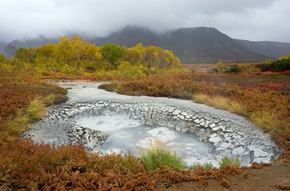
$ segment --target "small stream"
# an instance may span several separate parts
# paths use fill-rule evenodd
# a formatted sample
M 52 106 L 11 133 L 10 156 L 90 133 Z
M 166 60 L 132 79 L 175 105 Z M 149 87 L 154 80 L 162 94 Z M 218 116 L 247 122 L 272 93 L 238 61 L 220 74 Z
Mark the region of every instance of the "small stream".
M 218 166 L 218 161 L 226 155 L 232 158 L 239 157 L 242 165 L 249 165 L 253 162 L 271 162 L 279 153 L 277 147 L 270 137 L 244 118 L 226 111 L 215 109 L 201 104 L 197 104 L 189 100 L 183 100 L 167 98 L 160 98 L 145 96 L 128 96 L 106 91 L 98 88 L 101 83 L 91 82 L 83 80 L 78 80 L 74 81 L 67 81 L 57 82 L 58 85 L 68 89 L 68 94 L 69 100 L 65 103 L 53 106 L 48 112 L 47 116 L 32 126 L 30 131 L 26 132 L 23 137 L 31 137 L 35 142 L 53 143 L 60 145 L 71 143 L 82 143 L 89 152 L 102 152 L 105 154 L 112 152 L 132 152 L 139 157 L 138 149 L 143 149 L 154 143 L 156 139 L 167 145 L 171 150 L 176 151 L 189 166 L 195 163 L 200 163 L 211 162 L 214 166 Z

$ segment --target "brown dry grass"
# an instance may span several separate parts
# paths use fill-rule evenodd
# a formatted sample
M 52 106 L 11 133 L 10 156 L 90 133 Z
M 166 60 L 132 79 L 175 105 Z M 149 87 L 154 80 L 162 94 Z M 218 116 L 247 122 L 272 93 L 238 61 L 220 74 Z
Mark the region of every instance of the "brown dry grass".
M 45 190 L 84 190 L 88 189 L 109 190 L 154 190 L 159 183 L 164 182 L 172 184 L 193 181 L 199 182 L 199 185 L 210 185 L 209 180 L 212 179 L 218 180 L 219 183 L 227 187 L 232 185 L 229 175 L 238 176 L 244 169 L 234 167 L 230 167 L 218 169 L 207 169 L 199 168 L 195 171 L 191 170 L 186 170 L 174 169 L 163 166 L 158 170 L 151 172 L 148 171 L 146 166 L 135 157 L 130 155 L 124 156 L 115 154 L 102 157 L 97 155 L 88 155 L 84 150 L 82 146 L 75 146 L 69 145 L 58 148 L 52 147 L 48 145 L 36 145 L 32 142 L 28 140 L 21 140 L 15 137 L 16 133 L 8 133 L 7 122 L 11 119 L 9 116 L 17 116 L 17 111 L 28 108 L 30 101 L 34 99 L 36 95 L 49 95 L 53 92 L 57 92 L 55 87 L 52 88 L 37 82 L 36 78 L 32 81 L 26 81 L 22 79 L 14 80 L 11 79 L 7 81 L 1 81 L 1 96 L 7 100 L 12 98 L 11 107 L 5 107 L 8 102 L 1 102 L 3 106 L 1 130 L 0 149 L 0 158 L 1 162 L 0 171 L 0 189 L 29 190 L 36 190 L 40 189 Z M 253 89 L 243 89 L 244 87 L 228 84 L 207 82 L 206 80 L 214 81 L 226 79 L 228 80 L 233 79 L 239 81 L 244 81 L 237 77 L 220 75 L 214 76 L 207 74 L 200 74 L 196 75 L 188 74 L 183 75 L 174 75 L 154 76 L 135 81 L 125 83 L 121 86 L 114 87 L 111 89 L 119 88 L 120 92 L 125 87 L 133 93 L 145 93 L 149 90 L 150 95 L 192 98 L 192 95 L 199 95 L 199 98 L 209 102 L 222 102 L 218 107 L 231 108 L 236 108 L 232 111 L 243 113 L 245 108 L 253 112 L 256 108 L 258 112 L 266 110 L 270 113 L 274 114 L 278 119 L 281 130 L 276 131 L 276 135 L 281 135 L 281 139 L 284 146 L 287 145 L 287 139 L 286 126 L 288 122 L 287 113 L 287 100 L 283 95 L 276 91 L 254 87 Z M 273 124 L 273 118 L 269 114 L 261 113 L 270 120 L 262 120 L 262 124 L 266 123 Z M 290 143 L 288 142 L 287 152 L 280 156 L 288 161 L 290 154 Z M 262 168 L 264 164 L 254 164 L 252 168 Z M 22 95 L 25 95 L 26 102 L 21 102 L 25 99 L 18 94 L 23 91 Z M 247 180 L 251 180 L 251 176 L 247 176 Z M 275 109 L 275 112 L 270 112 L 270 109 Z M 228 104 L 229 100 L 234 103 Z M 282 102 L 284 107 L 280 107 Z M 217 84 L 223 84 L 221 87 Z M 259 119 L 256 115 L 255 119 Z M 240 103 L 247 103 L 243 105 Z M 282 121 L 281 118 L 286 119 Z M 138 92 L 134 89 L 137 88 Z

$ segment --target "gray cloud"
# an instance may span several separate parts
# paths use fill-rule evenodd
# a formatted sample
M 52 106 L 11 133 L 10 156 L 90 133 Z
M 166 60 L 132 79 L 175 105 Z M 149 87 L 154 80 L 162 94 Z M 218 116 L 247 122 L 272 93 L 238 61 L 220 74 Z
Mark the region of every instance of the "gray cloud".
M 290 6 L 290 0 L 245 0 L 241 1 L 225 0 L 145 0 L 39 0 L 0 0 L 0 40 L 7 41 L 24 37 L 31 38 L 39 35 L 52 36 L 57 36 L 65 34 L 68 32 L 85 33 L 102 36 L 129 25 L 135 25 L 149 28 L 158 32 L 170 29 L 182 27 L 194 27 L 203 26 L 214 27 L 231 37 L 236 38 L 252 40 L 266 40 L 290 42 L 290 25 L 287 24 L 290 17 L 290 12 L 287 10 Z

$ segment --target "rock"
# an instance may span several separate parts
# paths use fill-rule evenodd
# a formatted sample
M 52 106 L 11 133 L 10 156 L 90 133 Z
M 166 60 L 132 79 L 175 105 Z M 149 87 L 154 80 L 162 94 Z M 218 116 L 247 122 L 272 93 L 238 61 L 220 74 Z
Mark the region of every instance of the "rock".
M 255 149 L 254 152 L 254 156 L 257 157 L 266 157 L 270 154 L 266 152 L 265 152 L 261 149 Z
M 198 130 L 201 132 L 205 132 L 205 129 L 201 128 Z
M 185 112 L 181 112 L 180 114 L 184 116 L 185 116 L 189 115 Z
M 237 140 L 241 138 L 241 136 L 236 134 L 235 134 L 231 137 L 234 137 L 232 138 Z
M 183 120 L 185 117 L 182 115 L 177 116 L 179 117 L 179 119 Z
M 231 145 L 232 144 L 228 143 L 225 142 L 221 144 L 220 143 L 219 147 L 225 149 L 229 148 Z
M 229 129 L 227 130 L 222 131 L 225 133 L 234 133 L 234 131 Z
M 199 119 L 195 119 L 194 122 L 198 124 L 200 123 L 200 120 Z
M 222 140 L 219 136 L 215 135 L 215 136 L 212 135 L 209 140 L 209 142 L 214 143 L 212 144 L 217 144 L 218 143 Z
M 262 161 L 262 162 L 267 163 L 269 163 L 275 159 L 273 158 L 275 158 L 273 154 L 269 155 L 271 156 L 265 157 Z
M 91 151 L 95 148 L 100 147 L 100 144 L 106 140 L 109 135 L 106 133 L 102 132 L 98 130 L 94 130 L 79 126 L 75 126 L 69 131 L 68 132 L 68 136 L 70 137 L 70 141 L 74 143 L 81 142 L 85 147 L 87 151 Z
M 241 166 L 250 166 L 252 162 L 251 156 L 250 156 L 249 152 L 247 152 L 240 155 Z
M 245 151 L 246 150 L 242 147 L 238 147 L 238 148 L 233 149 L 232 154 L 235 155 L 242 155 Z
M 181 113 L 181 111 L 179 110 L 174 110 L 173 115 L 176 115 Z
M 255 158 L 253 161 L 253 162 L 262 163 L 265 158 Z
M 219 147 L 214 151 L 221 153 L 225 153 L 226 151 L 226 149 L 224 148 Z
M 216 132 L 221 130 L 221 128 L 219 127 L 215 127 L 211 129 L 213 130 L 211 131 Z

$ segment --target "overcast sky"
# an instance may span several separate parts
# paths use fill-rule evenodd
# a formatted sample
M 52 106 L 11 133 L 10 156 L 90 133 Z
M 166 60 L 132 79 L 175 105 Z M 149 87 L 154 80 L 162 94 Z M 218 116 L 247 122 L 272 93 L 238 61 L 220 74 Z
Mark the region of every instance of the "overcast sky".
M 157 32 L 161 32 L 165 30 L 183 27 L 196 27 L 203 26 L 216 28 L 222 32 L 233 38 L 258 41 L 266 40 L 271 41 L 275 41 L 290 42 L 290 26 L 289 22 L 290 16 L 290 0 L 0 0 L 0 40 L 7 42 L 24 37 L 31 38 L 43 35 L 52 37 L 70 33 L 87 33 L 94 35 L 102 36 L 114 31 L 118 30 L 128 25 L 132 25 L 150 28 Z

